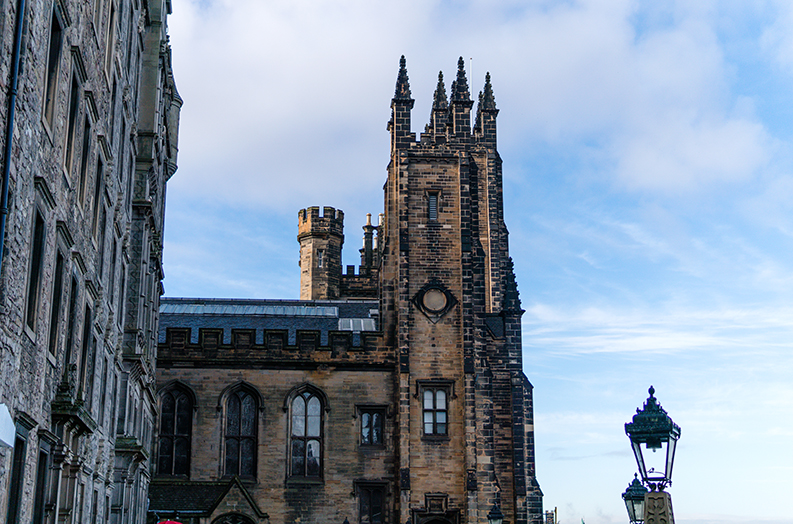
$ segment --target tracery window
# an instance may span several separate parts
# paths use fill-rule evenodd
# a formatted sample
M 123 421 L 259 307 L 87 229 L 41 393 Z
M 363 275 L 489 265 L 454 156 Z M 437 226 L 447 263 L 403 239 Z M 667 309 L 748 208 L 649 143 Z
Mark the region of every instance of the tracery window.
M 253 394 L 245 389 L 238 389 L 228 395 L 226 400 L 225 421 L 225 448 L 224 475 L 229 476 L 239 475 L 244 478 L 255 478 L 256 470 L 257 424 L 257 414 L 258 408 L 257 401 Z
M 319 396 L 310 391 L 304 391 L 293 398 L 291 404 L 290 476 L 311 477 L 322 477 L 322 418 L 323 406 Z
M 189 475 L 193 402 L 189 395 L 184 391 L 178 388 L 174 388 L 162 392 L 161 397 L 161 410 L 159 432 L 158 461 L 158 473 L 162 475 Z

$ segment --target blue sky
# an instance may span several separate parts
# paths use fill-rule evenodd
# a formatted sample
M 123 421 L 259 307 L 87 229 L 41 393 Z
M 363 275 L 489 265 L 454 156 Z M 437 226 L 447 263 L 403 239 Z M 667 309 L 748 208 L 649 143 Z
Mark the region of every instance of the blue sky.
M 169 184 L 164 257 L 167 296 L 297 298 L 299 282 L 296 216 L 300 207 L 329 205 L 345 210 L 346 224 L 345 264 L 355 264 L 366 213 L 382 213 L 382 190 L 389 151 L 387 124 L 400 55 L 405 54 L 414 99 L 413 130 L 420 133 L 427 122 L 438 70 L 453 76 L 459 55 L 466 59 L 472 91 L 479 91 L 489 70 L 499 110 L 499 149 L 504 162 L 505 215 L 524 310 L 524 368 L 535 387 L 537 470 L 547 509 L 558 507 L 561 522 L 595 524 L 627 521 L 621 496 L 636 470 L 623 429 L 653 383 L 658 400 L 682 428 L 672 492 L 678 524 L 725 522 L 793 523 L 785 504 L 793 471 L 793 303 L 793 5 L 782 1 L 495 0 L 382 2 L 374 0 L 173 0 L 170 32 L 177 86 L 185 100 L 180 131 L 179 170 Z

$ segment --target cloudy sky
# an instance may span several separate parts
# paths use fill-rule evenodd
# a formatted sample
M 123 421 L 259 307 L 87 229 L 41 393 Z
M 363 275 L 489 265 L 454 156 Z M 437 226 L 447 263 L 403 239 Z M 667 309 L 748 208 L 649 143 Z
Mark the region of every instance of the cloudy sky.
M 505 212 L 524 310 L 524 368 L 535 387 L 537 470 L 547 510 L 557 507 L 563 524 L 627 522 L 621 496 L 636 469 L 623 428 L 654 384 L 658 400 L 682 428 L 672 492 L 677 524 L 728 522 L 792 523 L 789 501 L 793 463 L 793 9 L 788 1 L 624 0 L 174 0 L 170 28 L 177 85 L 185 102 L 181 118 L 179 170 L 169 184 L 164 257 L 167 296 L 296 298 L 299 292 L 297 210 L 312 205 L 330 205 L 346 211 L 346 264 L 355 264 L 366 212 L 381 213 L 389 143 L 386 128 L 401 54 L 405 54 L 414 99 L 413 130 L 420 133 L 427 121 L 438 70 L 453 76 L 459 55 L 465 58 L 472 90 L 478 93 L 489 70 L 499 110 L 499 150 L 504 162 Z

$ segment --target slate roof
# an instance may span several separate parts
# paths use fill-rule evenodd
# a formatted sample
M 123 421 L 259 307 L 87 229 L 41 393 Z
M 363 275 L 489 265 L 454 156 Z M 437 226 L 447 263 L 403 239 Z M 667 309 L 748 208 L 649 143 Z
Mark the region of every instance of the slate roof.
M 191 328 L 191 343 L 198 344 L 199 328 L 223 329 L 223 344 L 231 344 L 231 329 L 257 329 L 257 343 L 262 343 L 263 330 L 288 330 L 288 344 L 295 345 L 297 330 L 312 330 L 321 332 L 321 344 L 327 345 L 328 331 L 377 331 L 379 317 L 377 300 L 333 300 L 311 301 L 289 300 L 224 299 L 179 298 L 162 298 L 160 305 L 159 343 L 165 343 L 167 328 Z
M 169 484 L 151 483 L 149 493 L 149 512 L 171 514 L 175 512 L 182 514 L 203 514 L 211 511 L 228 490 L 228 482 L 218 482 L 204 483 L 191 482 L 187 483 Z
M 252 510 L 260 517 L 267 517 L 256 504 L 243 484 L 237 476 L 227 480 L 219 481 L 165 481 L 156 479 L 150 484 L 148 512 L 162 516 L 168 515 L 195 516 L 209 516 L 228 493 L 232 487 L 237 486 L 250 505 Z

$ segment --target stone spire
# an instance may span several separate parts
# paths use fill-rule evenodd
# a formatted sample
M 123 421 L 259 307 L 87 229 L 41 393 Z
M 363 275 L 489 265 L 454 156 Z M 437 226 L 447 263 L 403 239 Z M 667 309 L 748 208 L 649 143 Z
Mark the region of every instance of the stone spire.
M 491 83 L 490 77 L 490 73 L 487 71 L 485 81 L 484 92 L 483 97 L 480 104 L 482 110 L 496 110 L 496 105 Z
M 499 112 L 496 106 L 495 99 L 491 83 L 490 73 L 488 72 L 485 78 L 485 83 L 483 91 L 479 94 L 479 102 L 477 107 L 475 131 L 479 140 L 483 143 L 493 147 L 496 147 L 496 137 L 497 133 L 496 126 L 496 118 Z
M 458 60 L 458 67 L 457 76 L 452 88 L 451 99 L 453 102 L 458 101 L 470 101 L 470 95 L 465 72 L 465 64 L 462 55 Z
M 443 73 L 439 71 L 437 86 L 433 96 L 433 103 L 430 118 L 430 123 L 427 127 L 427 130 L 437 135 L 445 134 L 448 117 L 449 104 L 447 100 L 446 91 L 443 79 Z
M 400 59 L 400 67 L 396 84 L 394 100 L 411 100 L 411 94 L 406 66 L 406 60 L 403 54 Z
M 436 89 L 433 96 L 433 105 L 432 107 L 433 111 L 445 111 L 448 107 L 446 92 L 442 70 L 438 76 L 438 81 Z

